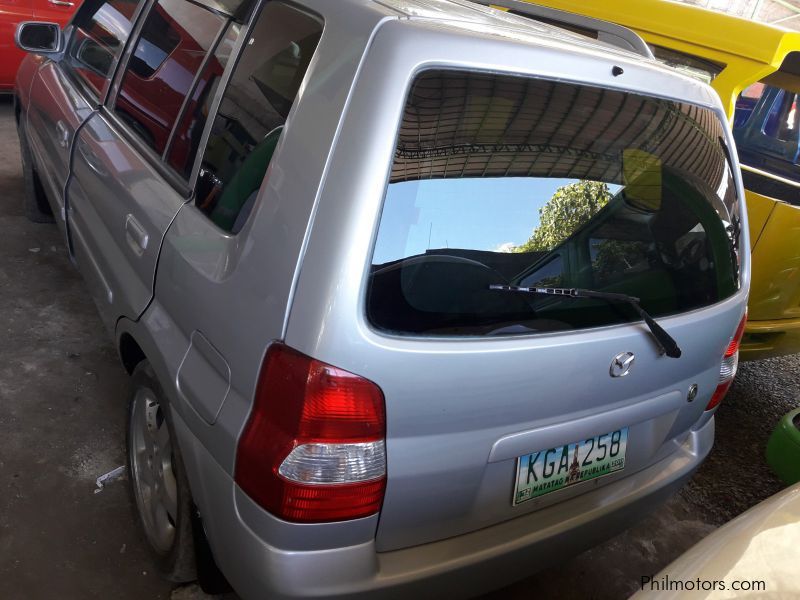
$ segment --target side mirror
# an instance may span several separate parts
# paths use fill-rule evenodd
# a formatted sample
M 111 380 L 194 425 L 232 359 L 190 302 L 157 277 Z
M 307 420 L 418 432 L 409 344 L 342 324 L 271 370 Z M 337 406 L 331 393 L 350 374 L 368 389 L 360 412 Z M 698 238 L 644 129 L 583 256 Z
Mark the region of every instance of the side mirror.
M 61 50 L 63 38 L 61 28 L 58 24 L 45 22 L 35 22 L 30 21 L 18 23 L 15 34 L 15 43 L 17 47 L 24 51 L 39 54 L 52 54 L 57 53 Z

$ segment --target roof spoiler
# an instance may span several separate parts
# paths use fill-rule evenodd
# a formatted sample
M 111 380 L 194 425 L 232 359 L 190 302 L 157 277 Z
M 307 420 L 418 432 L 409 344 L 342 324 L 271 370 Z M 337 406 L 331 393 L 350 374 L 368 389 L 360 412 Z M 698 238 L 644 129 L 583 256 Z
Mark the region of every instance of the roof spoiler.
M 654 58 L 651 50 L 642 38 L 631 29 L 606 21 L 522 1 L 516 0 L 470 0 L 476 3 L 486 6 L 493 6 L 507 9 L 515 14 L 566 29 L 575 33 L 598 39 L 598 40 L 635 53 L 650 59 Z

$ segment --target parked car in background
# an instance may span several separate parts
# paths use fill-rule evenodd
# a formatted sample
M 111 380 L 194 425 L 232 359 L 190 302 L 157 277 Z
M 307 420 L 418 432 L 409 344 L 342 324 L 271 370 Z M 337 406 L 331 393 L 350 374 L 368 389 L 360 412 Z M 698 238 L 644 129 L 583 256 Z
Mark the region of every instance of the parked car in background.
M 797 109 L 800 92 L 800 33 L 681 3 L 661 0 L 536 0 L 536 4 L 619 23 L 634 30 L 646 40 L 659 60 L 709 83 L 719 94 L 733 125 L 746 191 L 753 258 L 753 276 L 747 324 L 741 350 L 743 361 L 800 352 L 800 279 L 796 275 L 796 266 L 800 258 L 800 241 L 795 234 L 800 226 L 800 113 Z
M 39 21 L 52 22 L 64 27 L 80 4 L 81 0 L 0 0 L 0 93 L 9 93 L 13 92 L 16 73 L 20 63 L 25 56 L 25 52 L 19 49 L 14 42 L 15 29 L 18 24 L 25 21 Z
M 325 1 L 87 0 L 67 29 L 28 23 L 17 35 L 35 53 L 19 70 L 16 111 L 31 217 L 53 216 L 132 377 L 127 436 L 129 479 L 142 530 L 162 573 L 181 582 L 218 567 L 242 598 L 469 596 L 512 581 L 619 531 L 684 484 L 712 448 L 715 410 L 735 375 L 749 284 L 749 243 L 740 172 L 723 108 L 713 89 L 655 63 L 639 37 L 613 24 L 600 24 L 610 43 L 479 5 L 445 0 Z
M 800 483 L 761 502 L 710 534 L 655 575 L 643 576 L 640 583 L 641 590 L 634 595 L 631 600 L 654 598 L 669 600 L 689 597 L 698 599 L 713 598 L 765 597 L 774 598 L 800 598 L 800 580 L 797 576 L 797 549 L 800 544 Z

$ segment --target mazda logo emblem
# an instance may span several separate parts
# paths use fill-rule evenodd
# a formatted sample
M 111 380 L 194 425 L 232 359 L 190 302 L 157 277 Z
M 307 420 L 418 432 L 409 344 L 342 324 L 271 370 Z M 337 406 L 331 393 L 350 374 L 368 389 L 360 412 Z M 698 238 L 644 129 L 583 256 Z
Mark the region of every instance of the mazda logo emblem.
M 615 356 L 613 359 L 609 370 L 610 376 L 616 378 L 628 375 L 634 363 L 635 357 L 632 352 L 624 352 Z

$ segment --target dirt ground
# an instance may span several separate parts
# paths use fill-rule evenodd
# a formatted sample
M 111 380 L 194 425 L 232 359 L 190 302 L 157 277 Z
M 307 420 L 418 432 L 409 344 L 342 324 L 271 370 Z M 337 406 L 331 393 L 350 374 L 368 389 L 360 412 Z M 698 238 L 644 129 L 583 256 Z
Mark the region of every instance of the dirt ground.
M 156 576 L 134 523 L 125 480 L 116 480 L 96 494 L 95 478 L 124 463 L 123 432 L 127 378 L 80 278 L 69 261 L 57 227 L 28 223 L 22 212 L 22 178 L 11 102 L 0 99 L 0 358 L 0 599 L 10 600 L 115 598 L 119 600 L 184 599 L 203 597 L 194 587 L 176 590 Z M 571 598 L 619 599 L 636 592 L 641 575 L 653 575 L 711 530 L 782 488 L 763 460 L 766 441 L 778 418 L 796 405 L 800 386 L 800 360 L 797 356 L 743 365 L 735 383 L 718 414 L 716 444 L 711 456 L 690 483 L 653 515 L 621 535 L 570 560 L 489 595 L 484 599 Z

